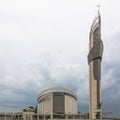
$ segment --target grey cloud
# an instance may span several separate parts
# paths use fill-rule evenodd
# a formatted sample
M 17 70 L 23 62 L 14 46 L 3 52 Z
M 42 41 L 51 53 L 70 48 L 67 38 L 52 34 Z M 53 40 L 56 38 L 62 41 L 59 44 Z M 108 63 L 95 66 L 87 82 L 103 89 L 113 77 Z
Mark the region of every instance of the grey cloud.
M 87 98 L 83 96 L 86 94 L 87 95 L 88 94 L 86 90 L 87 88 L 88 90 L 87 82 L 89 81 L 85 80 L 86 74 L 85 76 L 82 70 L 81 71 L 81 66 L 78 64 L 65 64 L 61 65 L 56 63 L 56 66 L 55 66 L 53 61 L 51 61 L 53 58 L 52 59 L 50 55 L 46 60 L 46 56 L 42 56 L 42 61 L 36 63 L 33 59 L 32 62 L 25 62 L 19 61 L 16 67 L 16 63 L 11 63 L 13 62 L 7 63 L 7 66 L 4 66 L 4 68 L 3 72 L 5 75 L 3 76 L 3 80 L 1 80 L 1 86 L 0 86 L 2 90 L 1 93 L 1 104 L 4 105 L 5 105 L 7 101 L 8 105 L 15 106 L 16 104 L 19 108 L 32 104 L 30 105 L 34 105 L 36 104 L 37 96 L 41 90 L 48 87 L 59 86 L 57 85 L 69 87 L 74 90 L 75 90 L 79 97 L 78 98 L 78 99 L 83 99 L 81 97 Z M 83 103 L 86 104 L 85 100 L 84 99 Z M 84 86 L 86 86 L 86 88 L 84 91 Z M 82 105 L 82 101 L 80 100 L 80 101 Z M 82 81 L 82 85 L 81 83 L 80 81 Z
M 111 116 L 119 116 L 119 114 L 116 114 L 120 112 L 119 107 L 120 109 L 120 102 L 119 104 L 120 98 L 120 80 L 119 82 L 120 74 L 119 69 L 120 65 L 119 62 L 119 58 L 116 63 L 107 62 L 103 63 L 105 64 L 103 67 L 103 79 L 102 77 L 103 87 L 102 93 L 103 99 L 103 107 L 105 112 L 112 112 Z M 107 76 L 109 77 L 106 77 Z

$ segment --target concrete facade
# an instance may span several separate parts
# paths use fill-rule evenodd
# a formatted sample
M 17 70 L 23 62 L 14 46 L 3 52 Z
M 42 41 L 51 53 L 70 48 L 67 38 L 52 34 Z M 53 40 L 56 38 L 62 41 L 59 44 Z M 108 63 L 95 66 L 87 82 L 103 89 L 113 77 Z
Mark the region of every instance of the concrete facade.
M 77 97 L 75 93 L 71 89 L 60 87 L 53 87 L 55 88 L 51 88 L 47 89 L 40 93 L 39 97 L 38 95 L 37 104 L 37 114 L 53 114 L 51 115 L 56 114 L 77 114 Z
M 66 95 L 65 96 L 65 113 L 68 114 L 76 114 L 77 112 L 77 104 L 76 99 L 70 96 Z
M 45 95 L 40 97 L 39 101 L 38 99 L 37 108 L 37 113 L 44 114 L 52 114 L 52 97 L 53 97 L 52 93 L 49 93 Z
M 99 12 L 98 14 L 94 21 L 93 22 L 90 33 L 89 51 L 88 58 L 89 69 L 90 81 L 89 87 L 90 89 L 90 96 L 89 111 L 89 115 L 91 120 L 95 119 L 99 119 L 102 118 L 102 110 L 101 93 L 101 63 L 103 51 L 103 44 L 101 38 L 101 20 Z

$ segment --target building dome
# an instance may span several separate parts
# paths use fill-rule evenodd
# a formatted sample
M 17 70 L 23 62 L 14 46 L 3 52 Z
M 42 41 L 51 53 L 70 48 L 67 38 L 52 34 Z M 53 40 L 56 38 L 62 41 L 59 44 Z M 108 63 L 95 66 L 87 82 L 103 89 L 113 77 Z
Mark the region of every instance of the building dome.
M 69 88 L 63 87 L 52 87 L 54 88 L 49 88 L 44 90 L 38 95 L 37 102 L 37 113 L 40 114 L 77 114 L 77 96 L 75 92 Z

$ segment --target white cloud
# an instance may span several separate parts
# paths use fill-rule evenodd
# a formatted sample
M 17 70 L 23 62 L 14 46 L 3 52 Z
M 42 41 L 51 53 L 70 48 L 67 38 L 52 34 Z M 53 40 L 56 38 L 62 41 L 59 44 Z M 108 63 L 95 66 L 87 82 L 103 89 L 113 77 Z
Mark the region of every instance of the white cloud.
M 21 103 L 21 106 L 35 103 L 36 98 L 34 98 L 27 104 L 27 102 L 31 96 L 33 96 L 37 97 L 37 94 L 43 89 L 50 86 L 63 85 L 73 88 L 76 92 L 78 96 L 79 100 L 79 104 L 88 104 L 88 80 L 89 82 L 88 73 L 88 69 L 87 58 L 89 43 L 88 45 L 89 32 L 92 21 L 97 10 L 97 1 L 95 0 L 87 1 L 89 0 L 75 0 L 77 1 L 69 0 L 63 0 L 59 1 L 53 0 L 47 0 L 43 1 L 35 0 L 23 0 L 19 1 L 13 0 L 5 0 L 0 2 L 0 55 L 0 78 L 1 99 L 7 101 L 7 96 L 18 96 L 18 98 L 25 98 L 25 101 Z M 113 75 L 118 70 L 113 66 L 117 63 L 119 67 L 119 53 L 119 37 L 120 23 L 119 25 L 120 17 L 118 14 L 119 8 L 119 0 L 105 0 L 101 0 L 101 4 L 102 28 L 102 39 L 104 43 L 105 48 L 104 49 L 103 66 L 102 67 L 103 71 L 102 75 L 104 80 L 103 85 L 104 90 L 111 88 L 115 89 L 111 86 L 116 83 L 113 79 L 118 79 Z M 25 92 L 24 94 L 20 92 Z M 0 106 L 2 103 L 0 101 Z M 30 90 L 31 95 L 29 93 Z

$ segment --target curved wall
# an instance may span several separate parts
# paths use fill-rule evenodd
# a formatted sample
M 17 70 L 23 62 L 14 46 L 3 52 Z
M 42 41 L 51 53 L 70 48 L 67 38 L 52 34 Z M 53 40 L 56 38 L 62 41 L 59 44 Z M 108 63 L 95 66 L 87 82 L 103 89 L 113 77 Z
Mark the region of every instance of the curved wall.
M 37 101 L 37 113 L 40 114 L 63 114 L 61 113 L 70 114 L 77 114 L 77 98 L 76 94 L 72 90 L 68 88 L 58 87 L 53 87 L 55 88 L 50 88 L 45 90 L 39 94 Z

